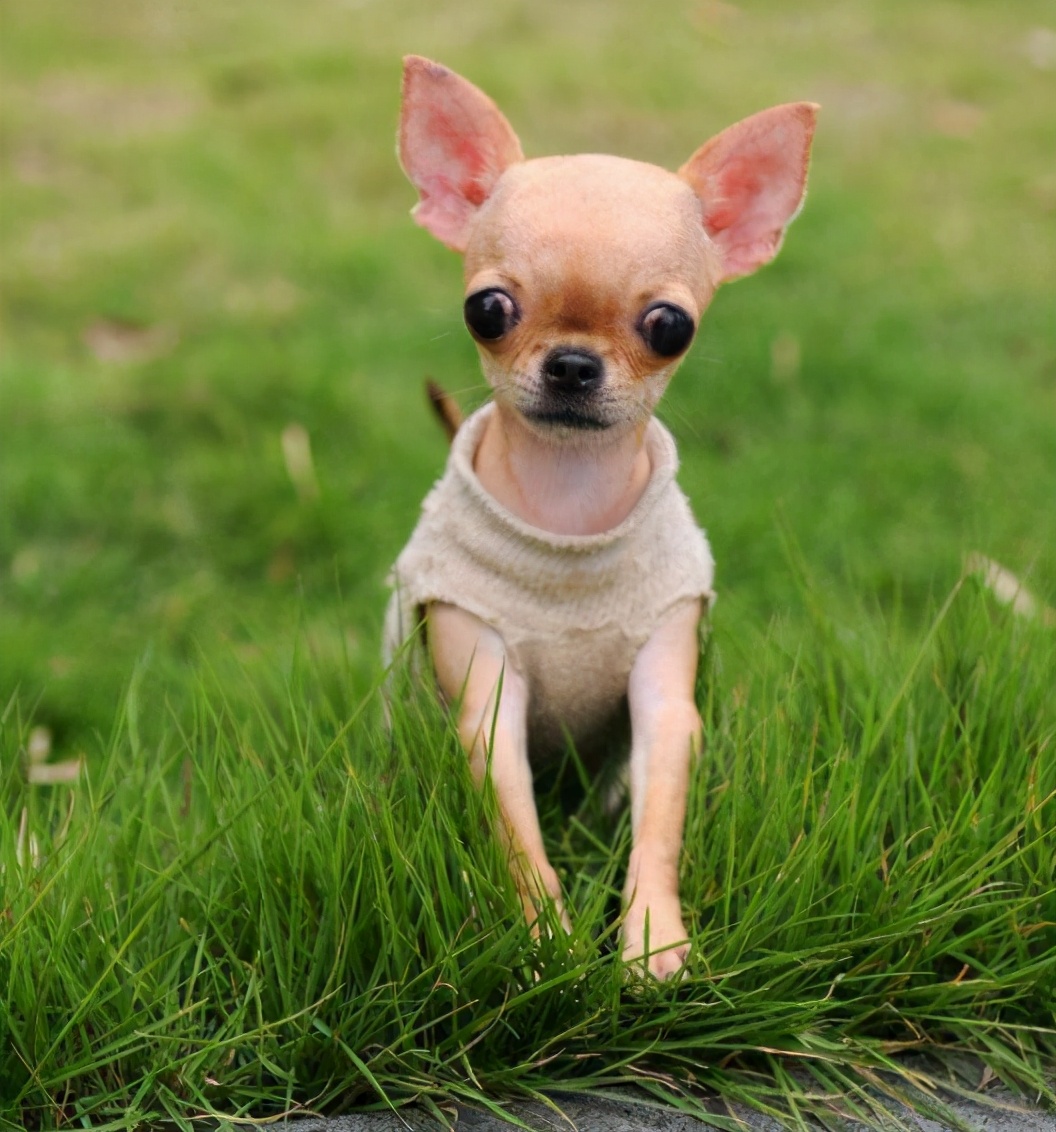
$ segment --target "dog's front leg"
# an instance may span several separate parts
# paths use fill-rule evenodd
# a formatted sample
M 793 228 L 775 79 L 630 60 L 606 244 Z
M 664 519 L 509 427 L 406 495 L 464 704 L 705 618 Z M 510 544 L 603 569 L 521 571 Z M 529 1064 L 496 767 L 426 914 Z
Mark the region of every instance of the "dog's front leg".
M 633 844 L 626 881 L 623 952 L 626 962 L 640 961 L 648 946 L 648 969 L 657 978 L 666 978 L 682 969 L 689 951 L 679 898 L 679 864 L 691 764 L 700 744 L 701 723 L 694 695 L 699 650 L 698 629 L 701 613 L 699 600 L 680 605 L 657 629 L 638 654 L 631 673 L 628 691 L 632 730 L 630 769 Z
M 527 745 L 528 686 L 523 676 L 509 663 L 500 634 L 459 607 L 436 602 L 427 611 L 427 635 L 439 688 L 449 703 L 459 705 L 458 728 L 461 741 L 469 756 L 472 773 L 479 786 L 490 775 L 500 812 L 500 836 L 508 849 L 511 870 L 529 923 L 535 931 L 541 905 L 548 899 L 553 900 L 566 928 L 570 926 L 562 904 L 559 880 L 545 853 L 536 808 Z

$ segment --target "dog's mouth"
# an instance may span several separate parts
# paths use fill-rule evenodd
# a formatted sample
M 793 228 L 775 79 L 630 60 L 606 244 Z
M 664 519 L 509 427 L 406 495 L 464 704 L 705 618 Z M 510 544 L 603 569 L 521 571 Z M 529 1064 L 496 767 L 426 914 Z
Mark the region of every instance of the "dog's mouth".
M 574 429 L 584 431 L 601 431 L 611 427 L 612 422 L 571 407 L 522 410 L 523 415 L 534 423 L 553 427 Z

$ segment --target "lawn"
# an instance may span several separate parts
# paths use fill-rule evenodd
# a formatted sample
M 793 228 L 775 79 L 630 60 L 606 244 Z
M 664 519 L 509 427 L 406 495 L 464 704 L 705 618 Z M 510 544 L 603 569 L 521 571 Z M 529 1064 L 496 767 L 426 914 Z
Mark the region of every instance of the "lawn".
M 934 1075 L 968 1089 L 994 1077 L 1056 1104 L 1056 633 L 1043 608 L 1056 602 L 1056 321 L 1053 304 L 1056 27 L 1046 3 L 677 3 L 487 4 L 56 2 L 3 9 L 0 469 L 0 1119 L 37 1127 L 228 1114 L 474 1099 L 634 1080 L 690 1109 L 717 1095 L 793 1114 L 869 1108 L 873 1089 L 906 1083 L 906 1052 L 929 1052 Z M 809 97 L 823 104 L 807 204 L 773 267 L 720 293 L 661 410 L 681 446 L 681 481 L 717 553 L 719 596 L 700 681 L 707 744 L 688 814 L 682 890 L 694 934 L 693 967 L 677 987 L 627 984 L 613 950 L 628 829 L 587 798 L 569 821 L 544 797 L 546 836 L 574 912 L 574 937 L 531 941 L 450 728 L 434 704 L 401 694 L 391 734 L 381 721 L 378 645 L 387 571 L 446 452 L 421 391 L 427 374 L 472 405 L 485 395 L 462 318 L 459 262 L 407 219 L 414 198 L 393 157 L 401 54 L 439 57 L 491 92 L 534 154 L 600 149 L 676 166 L 708 135 L 767 104 Z M 967 564 L 974 553 L 1004 565 L 1036 593 L 1040 615 L 1017 615 Z

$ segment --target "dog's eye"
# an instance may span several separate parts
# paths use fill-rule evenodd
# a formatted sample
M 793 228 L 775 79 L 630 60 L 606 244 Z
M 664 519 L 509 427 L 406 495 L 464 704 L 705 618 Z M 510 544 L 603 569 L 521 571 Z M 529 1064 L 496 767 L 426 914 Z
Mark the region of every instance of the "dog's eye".
M 689 345 L 694 335 L 695 328 L 692 318 L 681 308 L 669 303 L 657 303 L 646 310 L 640 320 L 638 329 L 641 336 L 651 350 L 662 357 L 673 357 L 683 352 Z
M 477 338 L 487 341 L 499 339 L 515 326 L 519 319 L 519 311 L 512 297 L 504 291 L 496 288 L 491 288 L 469 295 L 464 302 L 464 319 L 468 328 Z

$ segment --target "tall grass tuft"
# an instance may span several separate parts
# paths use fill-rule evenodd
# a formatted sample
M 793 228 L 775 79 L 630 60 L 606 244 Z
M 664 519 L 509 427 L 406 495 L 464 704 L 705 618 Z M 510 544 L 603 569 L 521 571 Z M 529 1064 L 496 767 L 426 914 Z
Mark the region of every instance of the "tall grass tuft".
M 1056 634 L 993 606 L 983 590 L 960 582 L 920 633 L 867 616 L 839 624 L 805 587 L 815 629 L 790 649 L 778 624 L 748 642 L 720 622 L 706 648 L 700 691 L 707 743 L 690 794 L 682 877 L 694 948 L 684 981 L 658 985 L 627 977 L 618 958 L 618 897 L 629 840 L 627 816 L 606 817 L 593 791 L 568 815 L 552 793 L 540 799 L 548 845 L 568 894 L 575 930 L 528 934 L 500 849 L 490 834 L 491 800 L 474 790 L 457 739 L 438 706 L 397 682 L 386 727 L 379 692 L 352 703 L 336 673 L 308 653 L 239 677 L 202 667 L 192 711 L 154 701 L 141 671 L 130 683 L 119 718 L 77 784 L 29 785 L 23 753 L 30 721 L 16 699 L 3 712 L 0 784 L 0 1095 L 7 1120 L 37 1129 L 90 1120 L 115 1129 L 166 1117 L 186 1129 L 199 1113 L 253 1116 L 420 1103 L 438 1114 L 453 1099 L 491 1107 L 510 1097 L 634 1083 L 717 1124 L 729 1123 L 721 1102 L 742 1101 L 794 1122 L 808 1115 L 877 1117 L 879 1098 L 955 1077 L 970 1052 L 996 1077 L 1051 1104 L 1056 1034 Z

